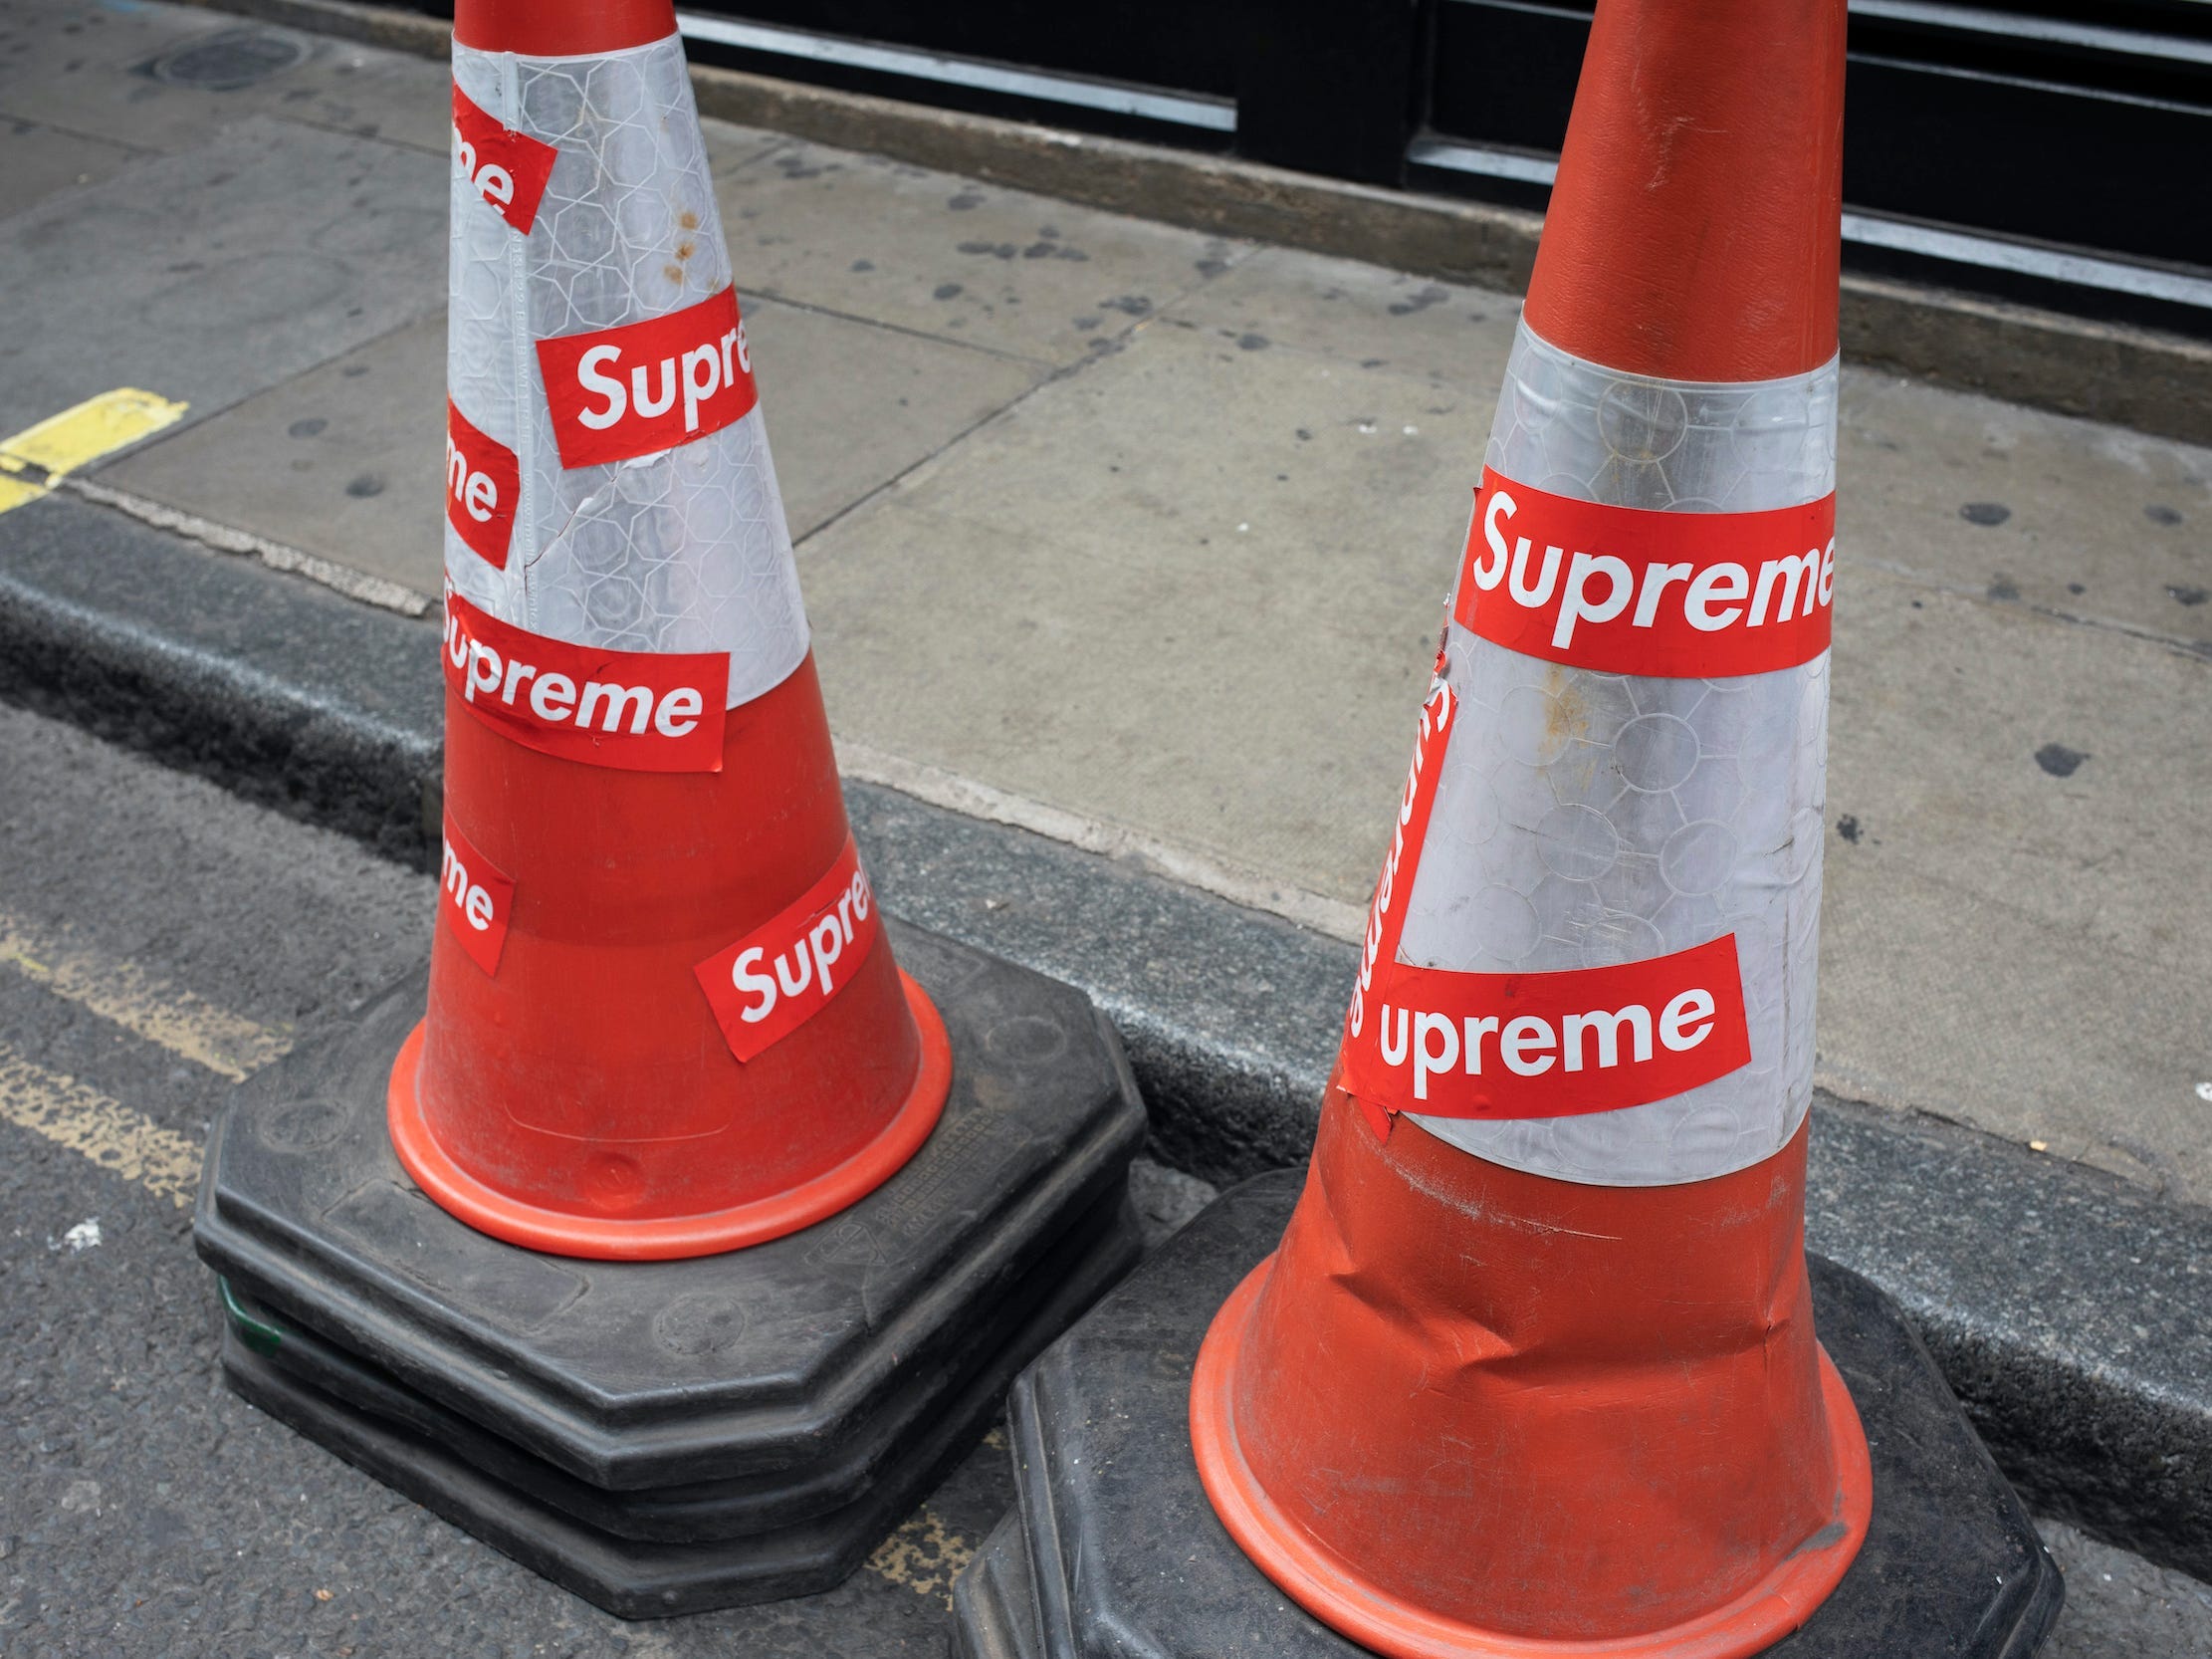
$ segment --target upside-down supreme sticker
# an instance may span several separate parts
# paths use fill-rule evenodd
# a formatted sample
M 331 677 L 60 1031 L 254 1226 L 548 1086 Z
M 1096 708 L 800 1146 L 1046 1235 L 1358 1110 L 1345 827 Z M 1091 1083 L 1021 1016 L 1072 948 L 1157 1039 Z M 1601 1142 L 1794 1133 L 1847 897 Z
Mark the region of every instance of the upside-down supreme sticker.
M 839 856 L 805 893 L 773 919 L 694 967 L 729 1046 L 740 1062 L 749 1062 L 820 1011 L 848 983 L 876 942 L 881 922 L 854 842 L 849 833 Z
M 555 147 L 505 125 L 478 106 L 455 85 L 451 99 L 455 162 L 479 194 L 511 227 L 527 235 L 532 229 L 557 154 Z
M 1440 678 L 1426 704 L 1394 835 L 1375 894 L 1342 1044 L 1338 1078 L 1380 1135 L 1400 1111 L 1446 1118 L 1518 1119 L 1599 1113 L 1670 1097 L 1747 1066 L 1750 1053 L 1735 940 L 1732 933 L 1662 957 L 1591 968 L 1548 972 L 1472 973 L 1415 966 L 1398 961 L 1411 892 L 1436 802 L 1438 778 L 1459 703 Z
M 717 772 L 722 769 L 729 654 L 637 652 L 577 644 L 533 633 L 486 613 L 448 587 L 443 659 L 448 686 L 472 715 L 517 743 L 564 759 L 621 770 L 661 772 Z
M 1485 468 L 1471 517 L 1453 618 L 1483 638 L 1532 656 L 1587 669 L 1644 676 L 1711 678 L 1764 673 L 1805 663 L 1829 647 L 1835 574 L 1835 495 L 1796 507 L 1756 512 L 1654 511 L 1596 504 L 1539 491 Z
M 461 834 L 449 811 L 444 818 L 440 877 L 440 916 L 466 954 L 488 975 L 496 975 L 510 921 L 515 884 Z
M 498 570 L 507 568 L 520 488 L 519 464 L 513 451 L 483 433 L 466 419 L 449 396 L 447 450 L 447 519 L 464 544 Z

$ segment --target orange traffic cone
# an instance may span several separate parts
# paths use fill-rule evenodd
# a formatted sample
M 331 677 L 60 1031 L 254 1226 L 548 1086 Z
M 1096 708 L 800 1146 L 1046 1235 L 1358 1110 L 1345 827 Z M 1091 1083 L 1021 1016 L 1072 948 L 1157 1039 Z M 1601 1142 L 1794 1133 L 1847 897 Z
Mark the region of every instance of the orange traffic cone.
M 687 66 L 668 0 L 460 0 L 455 21 L 445 624 L 446 787 L 439 914 L 428 966 L 249 1084 L 211 1134 L 194 1240 L 226 1284 L 225 1377 L 254 1403 L 531 1566 L 625 1617 L 659 1616 L 826 1590 L 855 1568 L 986 1429 L 1011 1377 L 1135 1260 L 1141 1239 L 1126 1185 L 1145 1115 L 1113 1036 L 1081 993 L 884 916 L 848 825 Z
M 1190 1429 L 1205 1490 L 1235 1540 L 1292 1597 L 1332 1628 L 1400 1659 L 1469 1653 L 1751 1654 L 1798 1627 L 1845 1574 L 1870 1524 L 1869 1452 L 1850 1393 L 1815 1341 L 1802 1238 L 1832 595 L 1843 0 L 1601 0 L 1531 288 L 1484 466 L 1457 589 L 1304 1194 L 1276 1253 L 1219 1309 L 1194 1373 Z
M 390 1129 L 399 1154 L 422 1189 L 474 1227 L 541 1251 L 634 1260 L 703 1254 L 773 1239 L 844 1208 L 904 1164 L 937 1121 L 950 1076 L 944 1028 L 927 997 L 897 969 L 849 830 L 709 169 L 696 119 L 655 120 L 651 111 L 689 113 L 684 64 L 668 0 L 573 7 L 464 0 L 456 15 L 454 296 L 449 371 L 446 830 L 428 1018 L 391 1072 Z M 632 80 L 633 119 L 577 118 L 591 76 Z
M 1018 1379 L 1008 1408 L 1017 1505 L 961 1580 L 954 1615 L 962 1659 L 1184 1659 L 1233 1653 L 1284 1659 L 1731 1659 L 1787 1641 L 1803 1659 L 2025 1659 L 2052 1625 L 2062 1586 L 2033 1529 L 1902 1314 L 1874 1287 L 1803 1246 L 1832 602 L 1844 0 L 1600 0 L 1551 208 L 1475 498 L 1457 585 L 1302 1189 L 1288 1171 L 1228 1191 Z

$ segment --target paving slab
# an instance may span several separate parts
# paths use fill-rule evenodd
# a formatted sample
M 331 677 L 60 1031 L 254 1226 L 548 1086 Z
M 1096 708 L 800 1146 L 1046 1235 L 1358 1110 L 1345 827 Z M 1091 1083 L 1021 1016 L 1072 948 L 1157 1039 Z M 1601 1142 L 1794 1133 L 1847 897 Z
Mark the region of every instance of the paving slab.
M 0 429 L 13 430 L 120 384 L 188 401 L 196 419 L 438 309 L 445 299 L 444 160 L 416 151 L 256 117 L 187 152 L 146 160 L 99 184 L 0 221 L 0 292 L 9 296 L 10 328 L 0 343 Z
M 1333 362 L 1412 375 L 1473 395 L 1486 407 L 1495 401 L 1522 307 L 1518 296 L 1438 282 L 1355 261 L 1279 248 L 1262 248 L 1174 305 L 1172 318 L 1197 324 L 1253 349 L 1292 349 L 1316 354 Z
M 446 325 L 442 310 L 281 383 L 100 470 L 100 482 L 324 557 L 431 595 L 441 591 Z
M 378 137 L 443 154 L 450 148 L 449 74 L 443 65 L 190 7 L 115 4 L 113 0 L 14 0 L 0 9 L 0 114 L 37 119 L 92 138 L 169 152 L 204 142 L 224 127 L 260 114 L 363 137 Z
M 735 267 L 749 291 L 1062 366 L 1079 361 L 1232 263 L 1250 247 L 858 153 L 795 141 L 726 177 L 717 190 Z
M 1880 571 L 1857 570 L 1841 592 L 1836 632 L 1818 1072 L 1837 1091 L 1894 1107 L 1918 1107 L 2100 1165 L 2200 1202 L 2212 1199 L 2212 1104 L 2196 1092 L 2212 1072 L 2212 929 L 2207 929 L 2205 801 L 2212 800 L 2212 663 L 2185 649 L 1927 588 Z
M 712 118 L 702 118 L 701 125 L 711 176 L 720 184 L 742 169 L 770 153 L 790 147 L 796 141 L 785 134 Z
M 800 540 L 1040 384 L 1049 371 L 1034 363 L 767 298 L 746 301 L 749 335 L 791 536 Z
M 1386 828 L 1391 773 L 1401 772 L 1465 510 L 1436 484 L 1480 437 L 1488 408 L 1423 380 L 1284 351 L 1248 351 L 1208 331 L 1153 324 L 1085 372 L 1050 384 L 803 545 L 800 562 L 834 726 L 841 738 L 1148 833 L 1350 904 L 1372 880 Z
M 93 138 L 34 121 L 17 118 L 0 118 L 0 219 L 71 189 L 97 183 L 114 174 L 141 152 L 127 146 Z
M 441 588 L 445 321 L 442 311 L 301 374 L 102 470 L 102 483 L 247 531 L 434 595 Z M 1049 372 L 1039 365 L 769 300 L 747 301 L 749 328 L 792 535 L 803 537 L 1032 387 Z
M 94 0 L 10 0 L 0 8 L 0 110 L 12 114 L 18 99 L 43 98 L 57 83 L 83 96 L 125 102 L 140 89 L 124 78 L 132 67 L 175 45 L 234 26 L 236 20 L 188 6 L 124 6 Z M 142 101 L 160 98 L 157 92 L 140 94 Z
M 2212 655 L 2212 450 L 1861 369 L 1846 369 L 1841 404 L 1839 525 L 1857 562 L 1999 604 L 2025 606 L 2059 619 L 2172 638 Z

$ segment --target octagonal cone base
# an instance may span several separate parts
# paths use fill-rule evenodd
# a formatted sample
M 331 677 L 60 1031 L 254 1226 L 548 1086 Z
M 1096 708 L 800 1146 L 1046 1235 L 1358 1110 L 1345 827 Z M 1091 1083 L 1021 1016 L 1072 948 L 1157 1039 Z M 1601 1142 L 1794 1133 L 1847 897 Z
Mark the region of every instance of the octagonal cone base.
M 821 1591 L 848 1574 L 984 1431 L 1009 1379 L 1137 1259 L 1139 1240 L 1125 1177 L 1146 1130 L 1143 1111 L 1114 1036 L 1079 992 L 936 936 L 892 923 L 898 957 L 945 1017 L 954 1076 L 939 1126 L 905 1167 L 845 1211 L 789 1236 L 723 1255 L 665 1262 L 602 1262 L 535 1254 L 472 1231 L 414 1189 L 385 1134 L 385 1085 L 394 1055 L 423 1011 L 423 975 L 392 987 L 344 1027 L 243 1084 L 212 1133 L 194 1226 L 196 1248 L 222 1278 L 229 1318 L 223 1368 L 234 1389 L 295 1428 L 555 1581 L 627 1618 L 680 1613 Z
M 1367 1651 L 1311 1617 L 1247 1559 L 1220 1524 L 1199 1480 L 1189 1434 L 1191 1367 L 1216 1310 L 1278 1242 L 1302 1185 L 1302 1172 L 1281 1171 L 1235 1187 L 1158 1251 L 1019 1378 L 1010 1405 L 1017 1502 L 955 1588 L 955 1653 L 963 1659 L 1355 1659 Z M 2028 1659 L 2046 1637 L 2063 1599 L 2063 1582 L 2017 1498 L 1989 1458 L 1919 1340 L 1890 1301 L 1867 1281 L 1816 1256 L 1809 1263 L 1819 1334 L 1864 1422 L 1873 1461 L 1873 1519 L 1855 1563 L 1804 1626 L 1765 1650 L 1788 1659 Z M 1606 1646 L 1560 1643 L 1559 1659 L 1597 1659 Z M 1542 1651 L 1521 1639 L 1504 1652 Z

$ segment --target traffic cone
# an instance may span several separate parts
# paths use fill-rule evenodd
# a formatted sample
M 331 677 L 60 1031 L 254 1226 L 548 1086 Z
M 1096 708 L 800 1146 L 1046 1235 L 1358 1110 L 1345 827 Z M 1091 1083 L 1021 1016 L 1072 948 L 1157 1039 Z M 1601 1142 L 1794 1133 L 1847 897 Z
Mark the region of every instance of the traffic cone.
M 243 1092 L 214 1133 L 194 1234 L 227 1285 L 226 1375 L 248 1398 L 521 1559 L 617 1612 L 643 1617 L 823 1589 L 847 1573 L 982 1431 L 1011 1375 L 1136 1258 L 1126 1176 L 1145 1118 L 1112 1035 L 1081 994 L 884 917 L 848 825 L 707 157 L 670 0 L 460 0 L 455 20 L 445 616 L 446 780 L 438 917 L 427 969 Z
M 971 1652 L 1027 1652 L 1008 1604 L 1033 1598 L 1049 1653 L 1100 1651 L 1084 1631 L 1145 1632 L 1112 1651 L 1651 1656 L 1721 1659 L 1763 1651 L 1823 1614 L 1890 1503 L 1878 1568 L 1828 1616 L 1816 1652 L 2025 1652 L 2056 1607 L 2056 1574 L 1907 1330 L 1873 1290 L 1823 1270 L 1860 1396 L 1820 1345 L 1803 1237 L 1832 611 L 1844 0 L 1599 0 L 1552 203 L 1478 487 L 1457 582 L 1305 1183 L 1274 1252 L 1251 1266 L 1254 1209 L 1281 1216 L 1288 1193 L 1269 1188 L 1136 1282 L 1037 1365 L 1015 1392 L 1021 1519 L 992 1551 L 960 1618 Z M 1114 1365 L 1144 1310 L 1155 1353 L 1199 1335 L 1189 1304 L 1206 1279 L 1234 1288 L 1205 1320 L 1187 1396 L 1188 1448 L 1097 1429 L 1174 1411 L 1160 1384 Z M 1919 1602 L 1912 1647 L 1889 1647 L 1908 1591 L 1969 1558 L 1927 1523 L 1938 1473 L 2015 1584 Z M 1181 1453 L 1206 1506 L 1152 1544 L 1107 1542 L 1118 1504 L 1186 1516 L 1162 1470 Z M 1861 1415 L 1908 1399 L 1948 1434 L 1946 1468 L 1894 1418 L 1882 1500 Z M 1221 1558 L 1229 1540 L 1313 1625 Z M 1176 1614 L 1153 1587 L 1171 1572 L 1191 1613 Z
M 1803 1245 L 1834 547 L 1837 300 L 1845 9 L 1842 0 L 1610 0 L 1598 12 L 1438 664 L 1303 1199 L 1276 1255 L 1223 1305 L 1198 1361 L 1190 1409 L 1198 1467 L 1223 1524 L 1265 1572 L 1325 1624 L 1405 1659 L 1512 1641 L 1609 1642 L 1622 1652 L 1751 1654 L 1790 1633 L 1839 1582 L 1866 1535 L 1872 1487 L 1865 1437 L 1849 1393 L 1816 1342 Z
M 937 1121 L 951 1074 L 944 1029 L 927 997 L 897 969 L 846 822 L 789 542 L 682 52 L 666 0 L 584 6 L 463 2 L 456 15 L 448 473 L 444 885 L 426 1021 L 393 1068 L 389 1127 L 402 1160 L 423 1190 L 474 1227 L 533 1249 L 621 1260 L 691 1255 L 759 1243 L 840 1211 L 903 1165 Z M 636 105 L 603 119 L 589 90 L 614 74 Z

